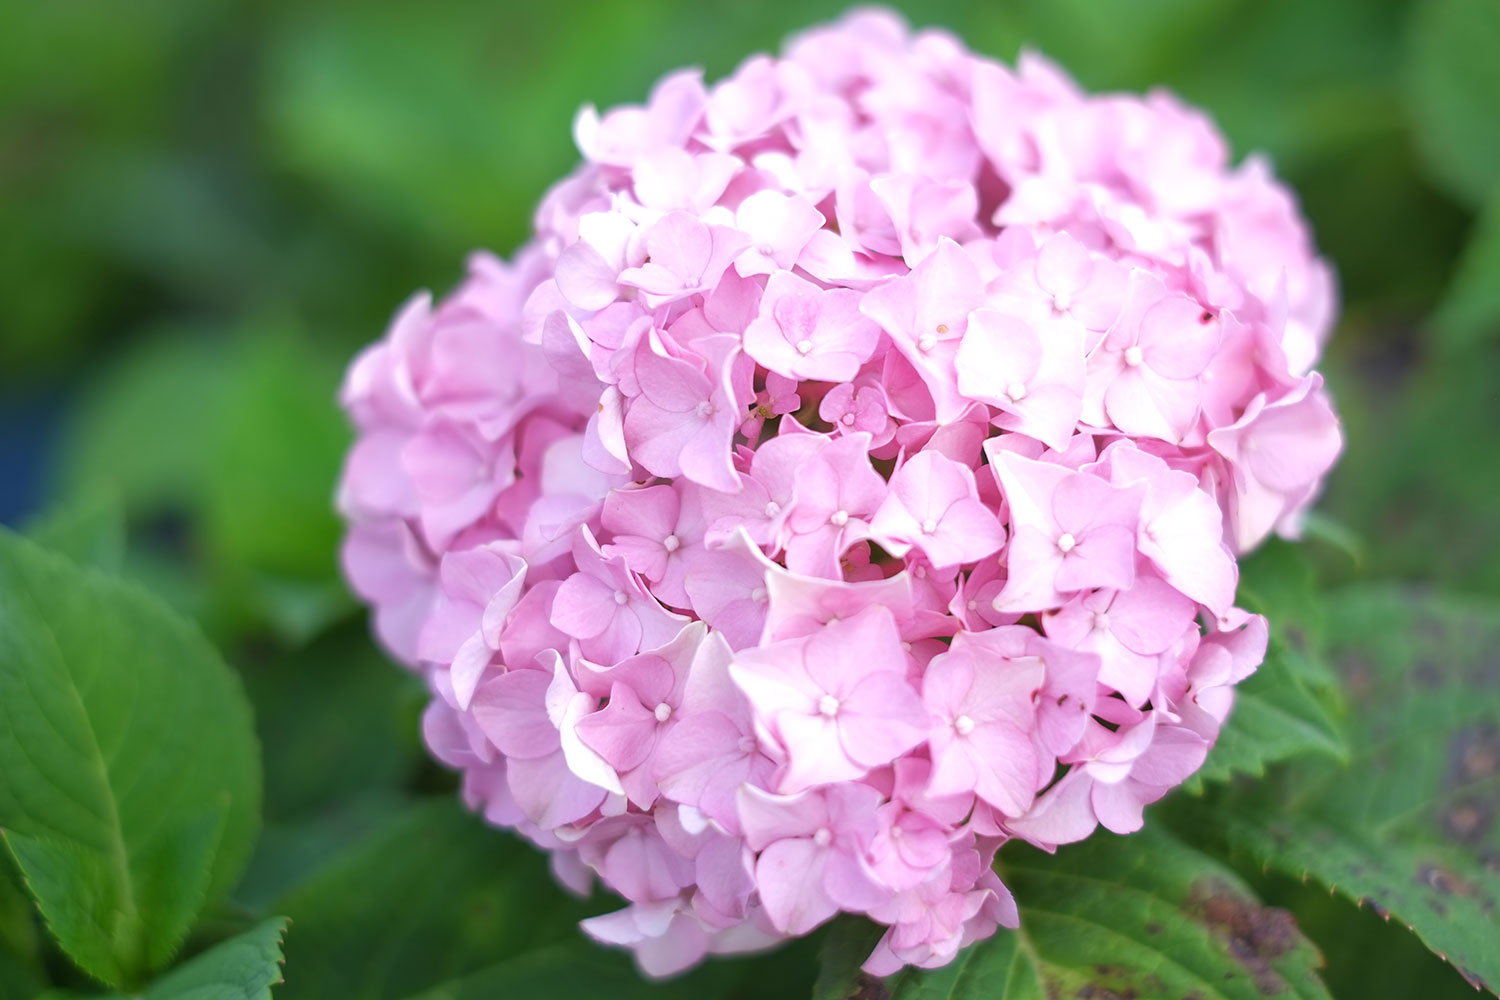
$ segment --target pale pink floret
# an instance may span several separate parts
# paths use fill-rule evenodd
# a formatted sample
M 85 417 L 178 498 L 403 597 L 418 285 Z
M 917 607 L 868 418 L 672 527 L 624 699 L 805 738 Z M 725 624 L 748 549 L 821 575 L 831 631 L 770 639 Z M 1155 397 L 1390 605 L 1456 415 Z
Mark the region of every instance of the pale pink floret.
M 923 683 L 923 699 L 933 722 L 928 738 L 933 762 L 930 790 L 933 795 L 950 795 L 971 791 L 1007 815 L 1019 816 L 1029 808 L 1042 771 L 1030 733 L 1035 727 L 1035 699 L 1042 686 L 1045 667 L 1036 658 L 1010 659 L 983 633 L 963 633 L 950 649 L 929 663 Z
M 903 555 L 913 548 L 920 549 L 936 569 L 948 569 L 963 563 L 975 562 L 998 551 L 1005 540 L 1005 532 L 992 512 L 979 500 L 972 470 L 935 451 L 923 451 L 904 462 L 891 479 L 889 493 L 871 522 L 871 534 L 895 555 Z
M 812 635 L 737 654 L 730 673 L 750 701 L 757 720 L 786 752 L 788 764 L 777 785 L 780 792 L 797 792 L 816 785 L 856 778 L 898 757 L 925 739 L 926 714 L 917 695 L 906 680 L 907 664 L 893 619 L 882 607 L 869 609 L 846 621 L 830 624 Z
M 994 451 L 992 466 L 1010 505 L 1013 535 L 1009 548 L 1008 581 L 993 603 L 998 610 L 1045 610 L 1064 604 L 1067 594 L 1098 587 L 1129 589 L 1135 580 L 1136 538 L 1144 486 L 1115 487 L 1095 476 L 1001 452 Z
M 757 317 L 744 332 L 745 352 L 768 371 L 793 379 L 836 382 L 850 381 L 872 355 L 879 336 L 879 329 L 858 311 L 862 296 L 849 289 L 825 290 L 788 272 L 776 272 L 768 280 Z
M 630 949 L 653 977 L 804 933 L 843 910 L 886 926 L 864 968 L 877 976 L 949 963 L 964 947 L 1020 920 L 1016 902 L 990 865 L 1012 837 L 1050 850 L 1104 828 L 1122 834 L 1201 765 L 1266 650 L 1269 623 L 1236 608 L 1237 558 L 1273 530 L 1293 537 L 1343 443 L 1315 361 L 1333 320 L 1337 292 L 1290 194 L 1255 157 L 1236 167 L 1211 120 L 1167 94 L 1090 96 L 1039 55 L 1023 53 L 1014 69 L 971 55 L 946 32 L 912 32 L 891 12 L 860 11 L 789 41 L 782 57 L 754 56 L 710 88 L 695 70 L 664 77 L 644 105 L 579 113 L 573 129 L 584 162 L 541 199 L 532 239 L 509 262 L 478 252 L 449 296 L 414 295 L 350 368 L 339 396 L 356 429 L 336 498 L 350 526 L 341 561 L 385 648 L 423 677 L 432 695 L 421 728 L 434 757 L 460 772 L 467 806 L 548 851 L 557 880 L 582 895 L 598 882 L 630 903 L 583 925 L 596 940 Z
M 865 853 L 877 827 L 876 812 L 882 797 L 874 788 L 856 783 L 844 783 L 791 795 L 775 795 L 746 785 L 740 792 L 739 809 L 745 829 L 747 847 L 757 852 L 756 877 L 767 912 L 777 929 L 794 936 L 806 933 L 843 909 L 857 912 L 877 906 L 888 894 L 865 860 Z

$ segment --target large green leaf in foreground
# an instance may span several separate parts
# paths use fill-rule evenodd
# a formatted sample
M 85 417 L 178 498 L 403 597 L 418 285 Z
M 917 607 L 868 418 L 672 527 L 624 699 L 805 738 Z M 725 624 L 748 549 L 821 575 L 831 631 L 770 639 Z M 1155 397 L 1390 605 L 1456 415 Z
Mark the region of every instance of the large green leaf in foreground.
M 930 971 L 911 969 L 881 981 L 856 970 L 877 937 L 853 920 L 835 929 L 827 944 L 828 965 L 814 993 L 815 1000 L 1045 1000 L 1055 997 L 1132 997 L 1234 1000 L 1270 997 L 1323 998 L 1328 996 L 1315 970 L 1322 961 L 1287 912 L 1262 906 L 1227 868 L 1153 827 L 1124 839 L 1100 832 L 1084 843 L 1062 847 L 1054 857 L 1021 845 L 1003 850 L 997 869 L 1020 903 L 1021 926 L 971 946 L 944 968 Z
M 1320 882 L 1411 926 L 1430 948 L 1453 963 L 1472 984 L 1494 990 L 1500 983 L 1500 731 L 1496 694 L 1500 687 L 1500 606 L 1437 596 L 1411 588 L 1384 586 L 1349 590 L 1330 600 L 1328 628 L 1334 655 L 1349 692 L 1353 761 L 1346 770 L 1306 761 L 1278 775 L 1274 784 L 1178 805 L 1193 828 L 1221 834 L 1230 846 L 1267 865 Z
M 107 984 L 132 986 L 172 956 L 204 903 L 225 893 L 243 870 L 258 822 L 260 790 L 258 755 L 248 707 L 237 680 L 200 633 L 135 587 L 71 563 L 11 534 L 0 532 L 0 827 L 54 936 L 79 966 Z

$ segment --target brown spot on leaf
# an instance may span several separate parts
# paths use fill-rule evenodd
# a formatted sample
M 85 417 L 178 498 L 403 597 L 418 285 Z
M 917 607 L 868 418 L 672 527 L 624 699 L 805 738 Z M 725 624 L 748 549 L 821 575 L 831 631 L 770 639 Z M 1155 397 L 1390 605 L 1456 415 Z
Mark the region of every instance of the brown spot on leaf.
M 1477 887 L 1454 872 L 1437 863 L 1422 863 L 1418 867 L 1415 877 L 1417 883 L 1445 896 L 1472 897 L 1477 894 Z
M 1162 925 L 1156 922 L 1149 922 L 1144 926 L 1147 933 L 1154 936 L 1163 933 L 1164 929 Z
M 1452 804 L 1442 814 L 1442 828 L 1447 835 L 1460 843 L 1468 844 L 1479 840 L 1485 835 L 1493 824 L 1495 808 L 1493 803 L 1476 799 L 1465 799 Z
M 856 977 L 851 991 L 847 996 L 847 1000 L 890 1000 L 891 995 L 889 989 L 884 981 L 867 973 L 861 972 Z
M 1487 721 L 1461 729 L 1450 742 L 1448 775 L 1449 787 L 1464 785 L 1500 774 L 1500 728 Z
M 1287 991 L 1287 984 L 1272 965 L 1275 960 L 1289 953 L 1297 946 L 1299 938 L 1294 917 L 1285 910 L 1263 906 L 1248 898 L 1222 879 L 1208 877 L 1195 881 L 1184 907 L 1188 914 L 1207 926 L 1214 935 L 1225 944 L 1231 957 L 1249 973 L 1262 995 L 1270 996 Z
M 1489 991 L 1489 986 L 1487 982 L 1476 973 L 1466 968 L 1455 966 L 1463 978 L 1474 988 L 1479 991 Z

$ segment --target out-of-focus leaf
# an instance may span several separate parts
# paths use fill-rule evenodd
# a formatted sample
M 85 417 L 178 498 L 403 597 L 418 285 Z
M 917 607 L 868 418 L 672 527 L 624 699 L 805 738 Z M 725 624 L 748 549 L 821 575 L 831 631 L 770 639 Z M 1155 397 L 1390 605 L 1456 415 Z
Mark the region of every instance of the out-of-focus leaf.
M 615 1000 L 703 1000 L 702 976 L 658 984 L 642 978 L 625 955 L 581 942 L 552 946 L 513 958 L 462 978 L 444 983 L 413 996 L 409 1000 L 490 1000 L 497 997 L 515 997 L 530 1000 L 575 1000 L 582 997 L 604 997 Z
M 63 443 L 60 466 L 61 487 L 67 496 L 106 487 L 117 491 L 129 516 L 143 516 L 167 508 L 196 505 L 210 474 L 211 443 L 231 369 L 216 338 L 205 331 L 184 331 L 143 342 L 87 391 Z
M 168 0 L 144 0 L 129 7 L 87 10 L 65 3 L 8 5 L 0 42 L 0 204 L 0 256 L 8 265 L 0 271 L 0 298 L 8 304 L 0 344 L 0 372 L 62 368 L 103 325 L 127 280 L 118 265 L 92 245 L 92 218 L 70 219 L 75 206 L 105 193 L 93 185 L 107 178 L 109 164 L 126 148 L 152 149 L 166 143 L 185 60 L 177 55 L 205 25 L 213 25 L 212 5 L 172 3 Z
M 35 971 L 14 954 L 0 950 L 0 1000 L 31 1000 L 41 992 L 44 986 Z
M 1486 0 L 1426 0 L 1411 5 L 1410 46 L 1403 71 L 1415 137 L 1432 175 L 1456 197 L 1477 208 L 1500 184 L 1500 42 L 1500 6 Z
M 299 341 L 270 332 L 250 336 L 232 360 L 235 370 L 220 405 L 215 432 L 204 455 L 205 531 L 209 543 L 223 563 L 306 579 L 327 579 L 336 573 L 335 552 L 340 529 L 333 508 L 334 483 L 349 435 L 335 400 L 340 368 Z
M 1321 963 L 1316 948 L 1301 935 L 1291 914 L 1262 906 L 1232 871 L 1154 827 L 1127 838 L 1097 836 L 1048 856 L 1032 849 L 1004 851 L 996 867 L 1020 903 L 1021 926 L 970 946 L 944 968 L 926 971 L 910 967 L 883 982 L 860 972 L 847 956 L 855 948 L 836 948 L 844 968 L 821 977 L 814 1000 L 878 997 L 894 1000 L 1044 1000 L 1054 997 L 1193 997 L 1211 1000 L 1273 996 L 1328 998 L 1316 971 Z M 834 932 L 860 935 L 858 927 Z
M 1432 321 L 1434 329 L 1443 347 L 1455 352 L 1462 352 L 1475 345 L 1500 337 L 1500 183 L 1497 183 L 1478 220 L 1451 283 Z M 1496 115 L 1500 115 L 1500 97 L 1495 97 Z
M 411 774 L 418 760 L 419 707 L 425 703 L 424 686 L 413 674 L 392 664 L 375 648 L 362 624 L 351 624 L 293 652 L 250 660 L 241 665 L 241 673 L 254 706 L 264 752 L 266 815 L 276 822 L 298 818 L 326 809 L 352 795 L 394 790 Z
M 240 885 L 235 891 L 232 901 L 247 912 L 258 913 L 267 911 L 309 879 L 317 875 L 334 860 L 405 812 L 413 804 L 408 796 L 378 787 L 369 793 L 353 796 L 330 804 L 313 815 L 280 821 L 273 819 L 267 820 Z
M 1500 915 L 1500 712 L 1496 708 L 1500 679 L 1500 609 L 1492 604 L 1438 597 L 1388 585 L 1346 591 L 1328 602 L 1331 647 L 1349 692 L 1353 763 L 1347 770 L 1305 763 L 1288 769 L 1274 785 L 1183 805 L 1194 828 L 1220 834 L 1231 847 L 1297 876 L 1311 876 L 1356 901 L 1367 902 L 1405 923 L 1476 986 L 1500 984 Z
M 110 984 L 134 983 L 143 972 L 162 966 L 176 949 L 205 899 L 218 899 L 233 883 L 247 860 L 259 817 L 260 771 L 248 705 L 236 679 L 197 630 L 131 585 L 85 570 L 16 536 L 0 534 L 0 819 L 9 843 L 50 927 L 66 951 L 88 972 Z
M 0 851 L 0 1000 L 10 1000 L 14 997 L 28 997 L 39 990 L 45 975 L 41 963 L 42 943 L 33 906 L 10 860 Z
M 333 507 L 334 486 L 348 431 L 335 402 L 339 365 L 287 331 L 284 323 L 247 324 L 228 342 L 201 330 L 146 343 L 90 392 L 65 441 L 61 478 L 64 495 L 86 495 L 101 488 L 117 491 L 138 534 L 126 566 L 127 575 L 147 577 L 218 635 L 269 630 L 290 643 L 305 641 L 353 610 L 337 578 L 336 547 L 340 529 Z
M 542 946 L 578 937 L 574 922 L 590 910 L 555 886 L 539 852 L 485 825 L 447 798 L 410 808 L 350 849 L 278 903 L 276 909 L 289 915 L 297 931 L 288 941 L 287 956 L 290 978 L 278 995 L 281 1000 L 337 996 L 344 1000 L 395 1000 Z
M 1450 587 L 1500 596 L 1500 518 L 1495 517 L 1495 497 L 1500 495 L 1500 463 L 1486 460 L 1492 445 L 1490 428 L 1480 415 L 1494 412 L 1496 376 L 1500 369 L 1500 344 L 1490 342 L 1451 357 L 1429 356 L 1413 372 L 1414 360 L 1397 355 L 1361 380 L 1342 372 L 1338 399 L 1348 432 L 1349 450 L 1330 476 L 1326 507 L 1371 539 L 1362 573 L 1369 578 L 1400 578 L 1439 581 Z
M 26 525 L 26 534 L 37 544 L 66 556 L 82 566 L 92 566 L 110 573 L 118 573 L 125 556 L 125 526 L 119 498 L 109 490 L 98 490 L 76 497 L 44 512 Z

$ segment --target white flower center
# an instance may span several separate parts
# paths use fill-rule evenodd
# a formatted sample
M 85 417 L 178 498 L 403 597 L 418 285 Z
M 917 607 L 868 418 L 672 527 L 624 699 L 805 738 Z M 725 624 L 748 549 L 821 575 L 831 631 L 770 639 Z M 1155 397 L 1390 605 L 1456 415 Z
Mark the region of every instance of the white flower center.
M 658 704 L 655 708 L 653 713 L 656 719 L 660 723 L 665 723 L 672 715 L 672 707 L 664 702 Z
M 813 342 L 809 339 L 801 339 L 796 345 L 796 349 L 800 354 L 805 355 L 809 353 L 813 348 Z
M 629 602 L 629 597 L 627 593 L 622 590 L 616 590 L 613 596 L 616 605 L 623 606 Z
M 843 424 L 847 426 L 852 426 L 856 419 L 854 414 L 852 412 L 848 413 L 845 413 L 840 419 Z
M 742 736 L 737 743 L 738 748 L 741 752 L 748 753 L 753 751 L 756 747 L 755 740 L 749 736 Z
M 839 700 L 831 694 L 825 694 L 820 699 L 818 703 L 818 709 L 821 714 L 827 717 L 833 717 L 838 714 L 840 706 Z
M 924 334 L 917 340 L 917 349 L 924 354 L 929 352 L 935 347 L 937 340 L 935 336 L 930 334 Z
M 841 509 L 834 512 L 829 519 L 830 524 L 840 527 L 844 526 L 848 522 L 850 514 L 845 510 Z
M 766 601 L 768 594 L 767 590 L 763 585 L 754 589 L 750 595 L 751 599 L 756 603 L 763 603 Z
M 663 547 L 668 553 L 672 553 L 678 550 L 681 545 L 681 540 L 673 533 L 665 537 L 662 542 Z
M 710 400 L 703 400 L 697 405 L 696 410 L 697 415 L 704 418 L 711 417 L 716 413 L 716 409 Z
M 961 715 L 954 719 L 953 726 L 956 733 L 961 736 L 965 736 L 972 732 L 975 726 L 974 720 L 970 717 L 966 715 Z
M 932 534 L 937 530 L 938 526 L 936 519 L 928 517 L 922 522 L 921 527 L 924 534 Z
M 1093 617 L 1093 629 L 1096 631 L 1108 631 L 1110 622 L 1109 615 L 1105 612 L 1096 612 Z
M 821 827 L 814 833 L 813 840 L 816 845 L 820 847 L 825 847 L 829 845 L 833 838 L 832 831 L 826 827 Z
M 1016 382 L 1012 382 L 1007 386 L 1005 391 L 1008 398 L 1014 402 L 1018 402 L 1026 396 L 1026 388 L 1020 381 Z
M 1059 313 L 1067 313 L 1071 307 L 1071 296 L 1066 292 L 1059 292 L 1054 294 L 1053 299 L 1053 303 L 1055 310 Z
M 1133 345 L 1124 351 L 1124 360 L 1127 366 L 1134 367 L 1138 366 L 1142 363 L 1143 357 L 1142 349 L 1137 345 Z
M 1057 548 L 1065 554 L 1071 551 L 1077 544 L 1076 539 L 1069 533 L 1063 533 L 1056 541 Z

